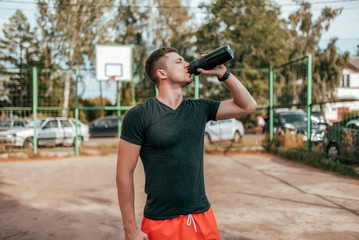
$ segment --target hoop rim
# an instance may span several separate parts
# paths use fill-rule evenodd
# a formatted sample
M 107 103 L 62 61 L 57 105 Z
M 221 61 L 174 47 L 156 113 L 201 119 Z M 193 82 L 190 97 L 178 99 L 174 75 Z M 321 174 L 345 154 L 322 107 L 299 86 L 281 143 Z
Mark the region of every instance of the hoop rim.
M 105 81 L 107 83 L 111 82 L 112 81 L 121 82 L 121 80 L 120 76 L 114 75 L 112 75 L 108 77 Z

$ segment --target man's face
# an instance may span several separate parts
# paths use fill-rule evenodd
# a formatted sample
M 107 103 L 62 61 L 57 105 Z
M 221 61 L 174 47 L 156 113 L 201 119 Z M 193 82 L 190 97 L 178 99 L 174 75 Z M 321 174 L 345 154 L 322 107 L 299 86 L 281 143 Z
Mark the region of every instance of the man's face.
M 168 80 L 172 82 L 173 83 L 179 83 L 183 86 L 182 87 L 186 86 L 192 82 L 192 79 L 190 74 L 188 73 L 189 63 L 185 61 L 183 57 L 182 57 L 177 53 L 172 52 L 167 54 L 166 55 L 166 64 L 167 68 L 166 71 Z

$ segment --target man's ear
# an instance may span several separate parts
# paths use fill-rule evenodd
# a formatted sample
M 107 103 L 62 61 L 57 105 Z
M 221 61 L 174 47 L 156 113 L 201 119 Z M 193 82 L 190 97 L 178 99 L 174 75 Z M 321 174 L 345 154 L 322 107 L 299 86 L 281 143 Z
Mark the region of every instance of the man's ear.
M 159 79 L 166 79 L 167 77 L 166 71 L 162 69 L 158 69 L 156 72 L 156 76 L 157 75 Z

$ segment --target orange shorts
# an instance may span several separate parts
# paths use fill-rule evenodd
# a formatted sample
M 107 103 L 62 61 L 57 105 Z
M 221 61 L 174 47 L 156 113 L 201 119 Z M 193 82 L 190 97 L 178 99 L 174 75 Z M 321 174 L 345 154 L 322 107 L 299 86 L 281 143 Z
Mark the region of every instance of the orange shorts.
M 163 220 L 153 220 L 143 217 L 141 226 L 141 230 L 149 236 L 149 240 L 220 240 L 219 232 L 215 218 L 211 207 L 208 211 L 201 213 L 197 213 L 181 216 L 175 218 Z

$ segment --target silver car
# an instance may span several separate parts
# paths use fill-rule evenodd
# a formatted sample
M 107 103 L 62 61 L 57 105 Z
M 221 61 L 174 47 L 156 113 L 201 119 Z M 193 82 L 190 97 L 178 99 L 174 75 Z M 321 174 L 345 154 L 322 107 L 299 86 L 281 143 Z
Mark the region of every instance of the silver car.
M 0 131 L 3 131 L 8 130 L 12 128 L 21 127 L 25 127 L 30 122 L 26 119 L 18 118 L 9 118 L 0 121 Z
M 57 118 L 49 117 L 51 118 L 38 119 L 36 124 L 37 128 L 37 140 L 39 146 L 57 146 L 55 145 L 71 146 L 75 144 L 75 120 L 66 118 Z M 7 131 L 0 132 L 0 143 L 11 146 L 18 147 L 33 148 L 34 128 L 33 122 L 32 122 L 25 127 L 17 128 L 13 128 Z M 89 130 L 88 126 L 82 123 L 78 123 L 78 131 L 80 138 L 79 137 L 80 144 L 89 140 Z
M 233 118 L 233 119 L 222 120 L 214 121 L 210 121 L 206 124 L 205 131 L 205 144 L 214 142 L 219 141 L 223 141 L 230 140 L 234 142 L 239 142 L 242 136 L 244 136 L 245 131 L 242 122 Z

